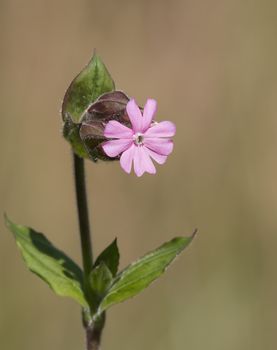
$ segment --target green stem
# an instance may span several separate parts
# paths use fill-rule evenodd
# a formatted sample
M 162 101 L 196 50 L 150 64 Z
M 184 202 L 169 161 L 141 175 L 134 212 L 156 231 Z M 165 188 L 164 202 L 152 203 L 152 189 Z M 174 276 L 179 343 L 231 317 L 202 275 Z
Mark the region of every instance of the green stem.
M 93 267 L 93 256 L 91 240 L 88 210 L 85 177 L 85 173 L 84 160 L 73 153 L 74 171 L 75 184 L 77 205 L 78 211 L 79 225 L 81 245 L 83 265 L 84 275 L 84 287 L 86 296 L 90 304 L 90 311 L 89 320 L 95 310 L 94 308 L 92 295 L 89 280 L 89 275 Z M 97 321 L 88 320 L 85 316 L 84 325 L 86 333 L 86 350 L 96 350 L 100 349 L 100 341 L 105 319 L 105 314 Z M 83 310 L 83 318 L 89 310 Z
M 78 211 L 79 225 L 81 245 L 83 264 L 85 285 L 88 280 L 88 277 L 92 269 L 93 265 L 93 257 L 91 239 L 90 234 L 90 230 L 88 210 L 86 190 L 84 160 L 77 156 L 74 152 L 73 156 L 74 166 L 74 174 L 75 182 L 76 196 Z

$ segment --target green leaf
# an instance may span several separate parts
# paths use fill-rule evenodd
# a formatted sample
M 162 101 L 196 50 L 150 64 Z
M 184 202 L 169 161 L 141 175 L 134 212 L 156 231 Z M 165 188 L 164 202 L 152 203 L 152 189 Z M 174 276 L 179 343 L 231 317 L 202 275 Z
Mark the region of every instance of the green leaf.
M 102 262 L 94 268 L 90 274 L 89 279 L 91 288 L 93 292 L 96 296 L 102 296 L 106 291 L 110 285 L 113 278 L 111 271 L 109 269 L 104 262 Z
M 113 91 L 115 87 L 114 83 L 107 69 L 102 61 L 98 55 L 94 54 L 91 60 L 88 64 L 75 78 L 70 85 L 65 95 L 62 108 L 62 114 L 65 121 L 67 114 L 72 118 L 73 122 L 79 123 L 83 114 L 88 106 L 93 102 L 101 95 L 107 92 Z
M 162 246 L 146 255 L 130 265 L 121 272 L 114 280 L 106 295 L 99 306 L 98 313 L 99 314 L 110 307 L 116 304 L 124 301 L 136 295 L 143 290 L 156 279 L 163 274 L 168 266 L 187 246 L 192 240 L 195 235 L 195 233 L 190 237 L 178 237 L 162 245 Z
M 88 307 L 84 294 L 82 286 L 83 282 L 83 274 L 79 266 L 61 251 L 54 247 L 47 239 L 44 235 L 35 231 L 30 228 L 14 224 L 5 216 L 6 225 L 14 235 L 16 242 L 29 269 L 45 281 L 53 290 L 58 295 L 72 298 L 84 307 Z
M 115 276 L 117 272 L 119 263 L 119 260 L 120 256 L 117 244 L 117 239 L 115 239 L 98 257 L 95 262 L 94 266 L 98 265 L 102 262 L 106 263 L 105 264 L 111 272 L 113 276 Z

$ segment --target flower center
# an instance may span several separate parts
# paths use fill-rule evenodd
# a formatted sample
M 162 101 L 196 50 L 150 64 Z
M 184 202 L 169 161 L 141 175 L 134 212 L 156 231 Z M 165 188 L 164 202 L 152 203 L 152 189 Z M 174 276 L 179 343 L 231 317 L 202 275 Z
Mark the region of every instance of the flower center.
M 142 133 L 137 132 L 134 136 L 133 134 L 133 139 L 135 144 L 138 145 L 138 146 L 143 144 L 144 137 Z

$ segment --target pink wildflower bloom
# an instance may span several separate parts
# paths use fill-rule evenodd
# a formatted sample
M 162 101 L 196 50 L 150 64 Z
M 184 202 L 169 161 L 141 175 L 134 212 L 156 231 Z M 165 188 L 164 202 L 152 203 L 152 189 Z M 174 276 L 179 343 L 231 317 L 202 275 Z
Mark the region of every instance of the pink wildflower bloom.
M 121 155 L 120 160 L 121 166 L 125 172 L 130 173 L 133 163 L 136 176 L 140 176 L 147 172 L 151 174 L 156 174 L 156 169 L 152 161 L 153 158 L 158 164 L 164 164 L 168 155 L 173 151 L 173 143 L 170 138 L 175 135 L 176 129 L 174 123 L 167 121 L 163 121 L 159 123 L 152 121 L 157 108 L 157 101 L 150 99 L 145 103 L 143 114 L 133 98 L 127 104 L 126 109 L 132 128 L 126 126 L 115 120 L 109 121 L 106 126 L 104 132 L 104 137 L 112 139 L 103 144 L 103 151 L 110 157 L 116 157 Z

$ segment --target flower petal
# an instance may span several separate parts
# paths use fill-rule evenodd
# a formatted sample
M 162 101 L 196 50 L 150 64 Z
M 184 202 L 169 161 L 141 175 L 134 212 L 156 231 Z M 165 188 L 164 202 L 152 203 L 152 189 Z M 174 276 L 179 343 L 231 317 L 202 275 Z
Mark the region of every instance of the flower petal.
M 157 102 L 153 99 L 148 99 L 144 107 L 142 122 L 142 130 L 143 132 L 147 130 L 150 126 L 153 119 L 154 114 L 156 113 L 157 107 Z
M 146 147 L 145 148 L 145 149 L 150 156 L 152 158 L 159 164 L 164 164 L 167 158 L 167 156 L 159 154 L 153 151 Z
M 176 132 L 176 128 L 174 124 L 172 122 L 168 121 L 165 121 L 158 123 L 149 128 L 144 134 L 145 137 L 170 137 L 174 136 Z
M 104 132 L 104 136 L 108 138 L 132 138 L 133 134 L 133 131 L 129 128 L 115 120 L 111 120 L 113 121 L 109 121 L 106 126 Z
M 141 148 L 141 152 L 143 156 L 142 157 L 142 161 L 144 165 L 145 171 L 151 174 L 155 174 L 156 173 L 156 169 L 147 151 L 147 148 L 143 146 L 139 148 Z
M 132 145 L 133 141 L 129 139 L 119 139 L 117 140 L 113 140 L 105 142 L 102 146 L 105 153 L 110 157 L 115 157 L 127 149 Z
M 132 146 L 122 153 L 120 160 L 120 164 L 122 168 L 125 172 L 130 173 L 131 171 L 133 158 L 134 158 L 135 147 L 134 143 Z
M 151 150 L 161 155 L 165 155 L 166 156 L 170 154 L 172 152 L 173 148 L 173 143 L 171 140 L 160 138 L 145 138 L 144 141 L 144 145 Z
M 126 109 L 134 131 L 135 132 L 141 131 L 142 125 L 142 116 L 141 112 L 134 99 L 131 99 L 127 104 Z
M 134 169 L 135 173 L 138 177 L 142 176 L 145 171 L 143 166 L 142 165 L 140 149 L 142 147 L 139 147 L 135 146 L 134 161 Z
M 151 174 L 155 174 L 156 170 L 151 159 L 146 151 L 144 146 L 138 146 L 140 147 L 135 147 L 134 162 L 134 170 L 137 176 L 139 177 L 145 173 L 143 172 L 147 172 Z

